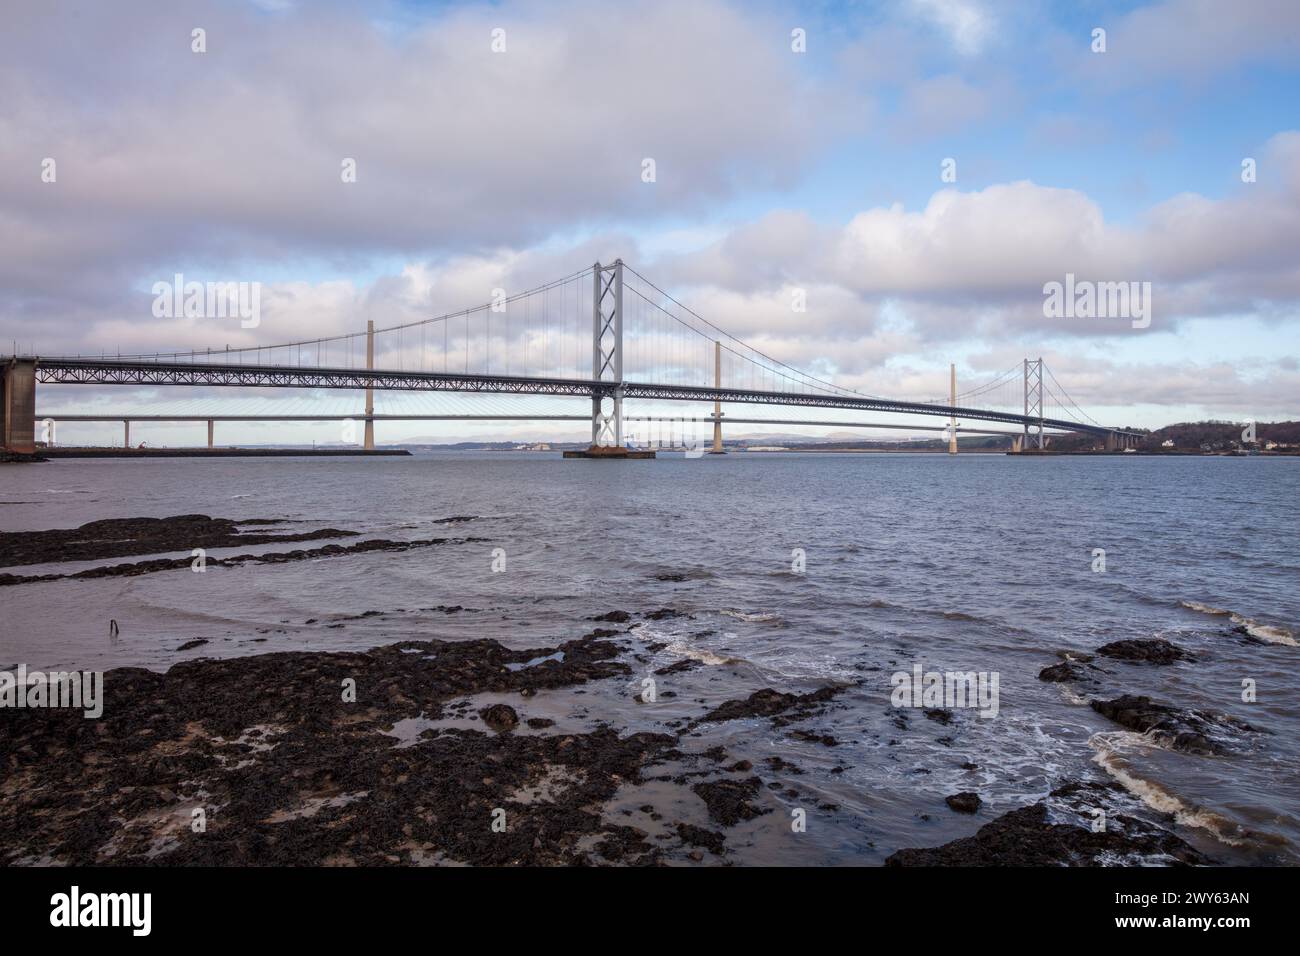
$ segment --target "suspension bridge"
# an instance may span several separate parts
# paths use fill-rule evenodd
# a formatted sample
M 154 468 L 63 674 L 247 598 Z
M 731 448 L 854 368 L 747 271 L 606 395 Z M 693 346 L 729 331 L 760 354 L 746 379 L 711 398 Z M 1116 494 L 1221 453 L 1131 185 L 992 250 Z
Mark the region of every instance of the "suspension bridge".
M 101 356 L 0 355 L 3 394 L 0 427 L 6 452 L 34 452 L 38 421 L 116 421 L 124 424 L 124 444 L 129 446 L 131 421 L 207 422 L 209 448 L 217 421 L 349 421 L 364 424 L 363 446 L 374 449 L 376 422 L 403 420 L 478 421 L 590 421 L 592 457 L 625 457 L 639 441 L 629 428 L 668 422 L 712 426 L 712 452 L 722 453 L 723 404 L 742 411 L 727 423 L 909 429 L 944 433 L 954 454 L 958 433 L 1008 435 L 1014 449 L 1043 447 L 1049 433 L 1082 433 L 1104 437 L 1108 448 L 1129 447 L 1138 434 L 1098 423 L 1067 394 L 1041 359 L 1027 359 L 978 386 L 958 393 L 954 367 L 947 395 L 924 401 L 899 400 L 850 389 L 782 362 L 733 336 L 679 302 L 619 259 L 510 295 L 468 309 L 377 329 L 370 320 L 365 331 L 271 345 Z M 36 407 L 37 384 L 299 389 L 311 391 L 287 412 L 281 403 L 240 413 L 204 407 L 132 412 L 45 411 Z M 789 417 L 793 412 L 819 409 L 948 419 L 944 424 L 921 425 Z M 442 399 L 433 406 L 376 411 L 375 394 Z M 333 411 L 319 407 L 330 390 L 364 396 L 364 407 Z M 627 414 L 624 404 L 668 403 L 670 414 Z M 491 408 L 466 409 L 464 398 L 490 399 Z M 767 406 L 783 406 L 785 417 L 761 417 Z

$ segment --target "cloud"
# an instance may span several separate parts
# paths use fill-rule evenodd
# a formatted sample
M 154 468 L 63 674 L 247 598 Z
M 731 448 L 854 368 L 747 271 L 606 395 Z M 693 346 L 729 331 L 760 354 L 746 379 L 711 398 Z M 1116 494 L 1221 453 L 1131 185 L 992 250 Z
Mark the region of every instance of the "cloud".
M 1152 207 L 1131 224 L 1109 223 L 1098 203 L 1080 191 L 1020 181 L 973 191 L 941 189 L 921 209 L 909 210 L 899 204 L 860 211 L 839 229 L 819 226 L 797 212 L 771 212 L 687 259 L 666 258 L 663 268 L 677 281 L 708 283 L 752 294 L 784 284 L 823 285 L 853 292 L 864 305 L 863 314 L 876 315 L 882 303 L 892 303 L 922 338 L 941 341 L 976 334 L 994 339 L 1046 327 L 1042 310 L 1044 282 L 1062 281 L 1067 273 L 1093 281 L 1152 282 L 1156 299 L 1156 328 L 1170 331 L 1189 318 L 1250 313 L 1273 319 L 1296 318 L 1300 299 L 1300 270 L 1291 251 L 1300 246 L 1300 134 L 1288 131 L 1275 136 L 1260 153 L 1260 180 L 1218 200 L 1182 193 Z M 1087 337 L 1110 334 L 1130 328 L 1126 318 L 1050 326 L 1060 333 Z
M 995 22 L 991 13 L 975 0 L 910 0 L 910 7 L 915 14 L 943 30 L 956 50 L 963 55 L 971 56 L 982 52 L 994 30 Z
M 1073 54 L 1060 60 L 1074 63 L 1089 82 L 1117 87 L 1172 77 L 1201 85 L 1226 72 L 1249 65 L 1286 64 L 1300 55 L 1300 7 L 1291 0 L 1252 0 L 1227 7 L 1216 0 L 1167 0 L 1132 10 L 1119 17 L 1095 16 L 1095 26 L 1107 29 L 1107 53 L 1094 55 L 1089 49 L 1090 33 L 1072 44 Z
M 124 305 L 132 285 L 204 266 L 237 270 L 214 278 L 266 279 L 259 263 L 322 260 L 345 268 L 387 255 L 425 255 L 522 247 L 600 219 L 662 220 L 744 192 L 789 185 L 831 135 L 851 121 L 777 38 L 789 34 L 784 25 L 713 0 L 680 0 L 632 6 L 565 0 L 556 4 L 447 9 L 394 30 L 343 4 L 276 12 L 207 1 L 180 7 L 147 3 L 26 5 L 0 38 L 0 160 L 10 173 L 0 183 L 0 284 L 11 292 L 7 316 L 46 315 L 53 301 Z M 207 53 L 191 53 L 190 31 L 197 22 L 207 30 Z M 57 183 L 40 181 L 41 161 L 48 156 L 57 162 Z M 505 29 L 506 52 L 493 53 L 490 43 L 492 29 Z M 657 163 L 657 183 L 642 182 L 642 160 Z M 356 160 L 357 182 L 342 183 L 343 160 Z

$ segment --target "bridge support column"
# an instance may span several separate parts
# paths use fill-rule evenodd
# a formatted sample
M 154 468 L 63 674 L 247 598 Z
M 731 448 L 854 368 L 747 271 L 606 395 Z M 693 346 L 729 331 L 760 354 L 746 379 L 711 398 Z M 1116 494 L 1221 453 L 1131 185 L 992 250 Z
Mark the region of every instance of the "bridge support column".
M 1012 453 L 1021 453 L 1024 447 L 1024 436 L 1018 435 L 1012 435 Z
M 956 425 L 955 413 L 950 419 L 949 443 L 948 454 L 955 455 L 958 451 Z M 956 382 L 955 363 L 950 363 L 950 407 L 956 407 Z
M 214 421 L 210 418 L 207 422 L 207 445 L 208 449 L 213 449 L 214 445 Z
M 1105 450 L 1109 452 L 1117 450 L 1117 436 L 1112 432 L 1107 432 L 1105 440 Z
M 584 451 L 564 451 L 565 458 L 655 458 L 654 451 L 634 451 L 624 446 L 622 409 L 623 401 L 623 261 L 619 259 L 609 266 L 602 266 L 598 261 L 593 267 L 592 440 L 590 448 Z
M 724 454 L 722 435 L 722 414 L 720 401 L 715 401 L 713 420 L 713 438 L 710 454 Z M 720 389 L 722 385 L 721 378 L 721 341 L 715 340 L 715 388 Z
M 130 420 L 123 420 L 124 430 L 124 449 L 130 449 Z
M 623 448 L 622 414 L 623 264 L 620 258 L 612 266 L 602 266 L 598 261 L 593 268 L 593 380 L 602 384 L 593 394 L 592 448 Z
M 0 446 L 5 451 L 17 454 L 33 454 L 35 450 L 35 360 L 13 358 L 0 368 Z
M 1043 450 L 1045 442 L 1044 430 L 1043 385 L 1043 361 L 1041 357 L 1035 361 L 1024 359 L 1024 413 L 1026 420 L 1024 427 L 1025 446 L 1028 448 L 1030 436 L 1028 419 L 1032 416 L 1037 417 L 1037 449 Z
M 373 388 L 367 386 L 366 397 L 364 436 L 364 449 L 369 450 L 374 450 Z M 374 327 L 373 320 L 367 320 L 367 346 L 366 357 L 368 370 L 374 370 Z

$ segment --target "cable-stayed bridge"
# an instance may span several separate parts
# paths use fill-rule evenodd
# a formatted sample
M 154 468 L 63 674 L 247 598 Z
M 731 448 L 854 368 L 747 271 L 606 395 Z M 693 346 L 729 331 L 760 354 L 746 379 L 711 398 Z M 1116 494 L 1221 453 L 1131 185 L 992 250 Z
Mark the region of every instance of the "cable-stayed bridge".
M 364 423 L 364 447 L 374 448 L 374 423 L 390 420 L 590 420 L 592 452 L 617 457 L 641 425 L 667 421 L 711 424 L 713 451 L 722 451 L 722 423 L 892 428 L 944 431 L 955 453 L 957 432 L 1012 435 L 1015 447 L 1042 446 L 1049 431 L 1103 435 L 1111 447 L 1130 444 L 1137 435 L 1098 423 L 1072 400 L 1042 361 L 1027 359 L 977 387 L 958 393 L 954 371 L 947 395 L 926 401 L 907 401 L 855 391 L 782 362 L 712 324 L 619 260 L 558 279 L 472 308 L 389 327 L 287 343 L 216 349 L 90 356 L 0 356 L 3 379 L 3 446 L 13 452 L 34 450 L 36 421 L 44 416 L 66 421 L 123 421 L 143 421 L 207 421 L 210 446 L 215 421 L 355 420 Z M 66 384 L 310 389 L 306 407 L 237 413 L 201 408 L 133 413 L 66 410 L 49 415 L 36 407 L 36 384 Z M 497 400 L 490 410 L 460 411 L 445 406 L 375 410 L 375 394 L 449 398 L 472 396 Z M 792 410 L 829 409 L 947 419 L 932 426 L 791 418 Z M 320 409 L 325 389 L 365 395 L 365 408 L 337 412 Z M 195 289 L 195 316 L 210 314 L 215 303 Z M 651 414 L 655 404 L 670 402 L 679 415 Z M 723 414 L 722 405 L 752 411 L 737 418 Z M 767 406 L 783 406 L 779 417 L 757 416 Z M 628 403 L 648 409 L 645 414 L 626 414 Z M 590 403 L 590 412 L 574 410 L 574 399 Z M 712 403 L 712 414 L 698 415 L 699 403 Z M 695 404 L 695 414 L 681 412 L 682 403 Z

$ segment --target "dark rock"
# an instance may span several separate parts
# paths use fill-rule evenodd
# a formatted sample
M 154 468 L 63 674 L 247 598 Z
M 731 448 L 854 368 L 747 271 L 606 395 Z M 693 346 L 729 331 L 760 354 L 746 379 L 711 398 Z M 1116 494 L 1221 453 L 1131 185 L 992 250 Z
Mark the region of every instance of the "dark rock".
M 819 734 L 804 730 L 794 730 L 789 733 L 792 738 L 808 742 L 819 743 L 825 746 L 830 747 L 838 746 L 839 742 L 831 735 Z
M 1194 661 L 1195 657 L 1181 648 L 1164 639 L 1130 639 L 1109 643 L 1097 649 L 1097 654 L 1111 659 L 1159 665 L 1166 665 L 1185 660 Z
M 1011 811 L 982 826 L 974 836 L 956 840 L 935 848 L 898 850 L 885 859 L 885 866 L 1090 866 L 1130 854 L 1166 859 L 1174 865 L 1203 865 L 1210 861 L 1174 834 L 1126 815 L 1111 816 L 1106 831 L 1096 833 L 1089 827 L 1049 822 L 1047 805 L 1043 802 Z
M 727 779 L 698 783 L 691 788 L 706 804 L 710 819 L 729 827 L 743 820 L 749 820 L 761 815 L 772 812 L 770 808 L 760 808 L 749 802 L 760 790 L 762 783 L 756 776 L 740 781 Z
M 488 726 L 496 732 L 501 733 L 513 730 L 519 723 L 519 718 L 517 712 L 507 704 L 495 704 L 479 711 L 480 715 Z
M 660 676 L 665 676 L 689 671 L 702 666 L 701 662 L 694 659 L 687 658 L 661 668 L 654 671 L 655 675 Z
M 801 775 L 805 772 L 798 765 L 788 761 L 777 755 L 766 757 L 765 761 L 774 772 L 787 772 L 796 775 Z
M 696 723 L 718 722 L 753 717 L 777 717 L 773 722 L 779 726 L 810 716 L 817 712 L 840 692 L 841 688 L 823 688 L 813 692 L 801 695 L 782 693 L 772 689 L 761 689 L 744 700 L 728 700 L 703 716 Z
M 1047 667 L 1039 672 L 1038 679 L 1047 682 L 1075 682 L 1085 679 L 1086 675 L 1078 663 L 1067 660 Z
M 725 838 L 722 833 L 684 823 L 678 823 L 676 829 L 677 834 L 684 844 L 694 847 L 702 847 L 715 855 L 722 855 L 725 851 Z M 697 857 L 692 854 L 692 859 L 702 859 L 702 855 Z
M 683 616 L 682 612 L 672 608 L 663 608 L 657 610 L 645 613 L 644 616 L 647 620 L 660 620 L 673 618 Z
M 1139 733 L 1150 734 L 1161 744 L 1177 751 L 1206 755 L 1224 754 L 1230 752 L 1219 738 L 1247 732 L 1255 732 L 1255 728 L 1243 721 L 1227 715 L 1194 710 L 1184 710 L 1155 702 L 1145 696 L 1124 695 L 1111 700 L 1092 699 L 1089 703 L 1094 710 L 1124 727 Z
M 950 808 L 956 812 L 971 814 L 976 813 L 982 804 L 980 797 L 976 793 L 967 791 L 945 797 L 945 801 Z

